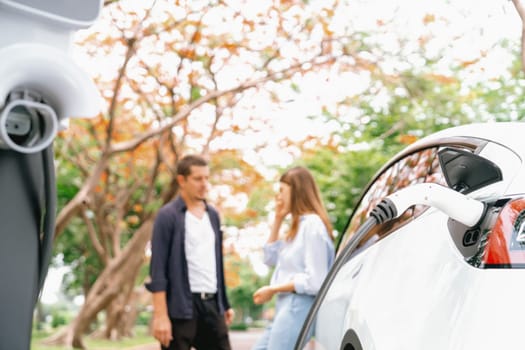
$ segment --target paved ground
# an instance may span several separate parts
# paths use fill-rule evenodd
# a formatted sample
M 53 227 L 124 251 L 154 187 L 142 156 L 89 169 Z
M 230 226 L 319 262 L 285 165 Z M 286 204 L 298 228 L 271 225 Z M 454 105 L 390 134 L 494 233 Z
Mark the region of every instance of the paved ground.
M 232 350 L 250 350 L 262 333 L 262 330 L 251 330 L 247 331 L 230 331 L 230 337 L 232 348 Z M 156 342 L 152 344 L 134 347 L 128 350 L 159 350 L 160 348 Z
M 262 334 L 263 329 L 259 329 L 255 330 L 251 330 L 242 332 L 240 331 L 234 332 L 230 332 L 230 336 L 232 348 L 232 350 L 250 350 Z

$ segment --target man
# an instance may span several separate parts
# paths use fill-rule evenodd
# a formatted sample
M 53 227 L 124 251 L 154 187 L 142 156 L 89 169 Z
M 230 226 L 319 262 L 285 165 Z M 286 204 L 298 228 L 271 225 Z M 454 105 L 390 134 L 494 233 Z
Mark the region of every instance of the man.
M 230 346 L 227 327 L 233 319 L 234 314 L 228 302 L 225 290 L 222 251 L 222 233 L 220 229 L 220 219 L 216 210 L 206 203 L 205 199 L 209 183 L 209 169 L 206 161 L 199 156 L 189 155 L 180 160 L 177 167 L 177 179 L 179 186 L 179 194 L 176 199 L 161 208 L 155 221 L 152 240 L 152 253 L 150 269 L 151 282 L 146 284 L 146 288 L 153 293 L 153 335 L 162 344 L 162 349 L 179 350 L 189 350 L 192 346 L 199 350 L 230 350 Z

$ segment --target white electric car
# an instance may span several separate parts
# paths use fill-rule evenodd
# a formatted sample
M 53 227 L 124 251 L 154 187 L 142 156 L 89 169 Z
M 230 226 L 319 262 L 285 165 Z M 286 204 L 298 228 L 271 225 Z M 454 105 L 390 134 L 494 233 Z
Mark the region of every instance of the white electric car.
M 490 123 L 466 125 L 442 131 L 425 138 L 406 148 L 386 164 L 368 185 L 348 223 L 337 251 L 337 258 L 308 316 L 295 349 L 351 350 L 520 350 L 525 348 L 525 258 L 525 123 Z

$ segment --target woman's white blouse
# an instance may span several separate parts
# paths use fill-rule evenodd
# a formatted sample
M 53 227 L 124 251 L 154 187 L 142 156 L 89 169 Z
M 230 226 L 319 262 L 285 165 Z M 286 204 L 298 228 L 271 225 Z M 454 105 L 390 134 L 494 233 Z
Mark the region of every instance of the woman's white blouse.
M 264 262 L 269 266 L 276 266 L 271 279 L 271 285 L 276 285 L 288 283 L 293 280 L 295 293 L 315 295 L 319 290 L 334 260 L 334 247 L 324 224 L 319 216 L 315 214 L 307 214 L 300 217 L 297 235 L 292 241 L 278 240 L 264 246 Z

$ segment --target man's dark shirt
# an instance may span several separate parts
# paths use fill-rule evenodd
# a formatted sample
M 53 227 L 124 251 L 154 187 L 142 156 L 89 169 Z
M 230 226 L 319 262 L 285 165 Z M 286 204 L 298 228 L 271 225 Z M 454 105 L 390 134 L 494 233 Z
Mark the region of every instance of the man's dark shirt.
M 187 206 L 179 195 L 175 200 L 167 204 L 160 209 L 155 221 L 152 239 L 152 253 L 150 265 L 151 282 L 146 283 L 146 288 L 151 292 L 166 291 L 168 312 L 170 318 L 189 319 L 193 317 L 192 295 L 190 288 L 185 250 L 185 217 Z M 215 236 L 215 248 L 217 279 L 217 298 L 220 314 L 230 308 L 225 289 L 222 250 L 222 233 L 220 229 L 220 219 L 217 210 L 205 203 L 206 207 Z

